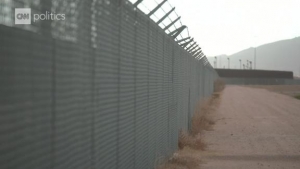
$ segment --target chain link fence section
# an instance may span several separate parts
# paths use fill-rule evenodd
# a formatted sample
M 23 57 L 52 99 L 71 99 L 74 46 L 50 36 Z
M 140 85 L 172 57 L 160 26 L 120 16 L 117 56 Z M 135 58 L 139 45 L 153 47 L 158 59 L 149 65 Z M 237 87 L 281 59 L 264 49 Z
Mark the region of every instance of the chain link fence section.
M 7 18 L 17 0 L 5 0 L 0 3 L 1 8 L 0 17 L 0 126 L 0 169 L 64 169 L 68 168 L 77 169 L 89 168 L 126 169 L 152 169 L 177 150 L 178 133 L 181 129 L 188 130 L 193 112 L 197 103 L 202 99 L 209 96 L 213 91 L 213 82 L 218 76 L 205 58 L 196 58 L 175 42 L 173 37 L 167 34 L 152 20 L 128 1 L 119 0 L 63 1 L 34 1 L 34 7 L 41 10 L 58 8 L 69 9 L 70 16 L 76 8 L 75 19 L 62 23 L 47 21 L 42 21 L 33 28 L 12 25 Z M 4 15 L 3 9 L 8 4 L 12 8 Z M 25 2 L 24 7 L 28 7 Z

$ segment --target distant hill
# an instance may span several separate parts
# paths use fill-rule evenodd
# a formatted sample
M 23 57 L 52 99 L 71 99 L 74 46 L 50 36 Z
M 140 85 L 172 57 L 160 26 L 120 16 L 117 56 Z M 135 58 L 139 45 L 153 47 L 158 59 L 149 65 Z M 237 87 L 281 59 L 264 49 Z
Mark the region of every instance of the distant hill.
M 295 76 L 300 76 L 300 37 L 291 39 L 279 41 L 263 45 L 256 48 L 256 69 L 270 70 L 274 70 L 293 71 Z M 254 63 L 254 55 L 255 51 L 254 48 L 249 48 L 229 56 L 223 55 L 217 56 L 218 60 L 218 68 L 228 68 L 228 62 L 227 58 L 230 57 L 230 68 L 235 69 L 240 69 L 240 64 L 239 59 L 242 59 L 242 64 L 246 64 L 248 59 Z M 208 59 L 213 67 L 215 61 L 214 57 L 208 57 Z

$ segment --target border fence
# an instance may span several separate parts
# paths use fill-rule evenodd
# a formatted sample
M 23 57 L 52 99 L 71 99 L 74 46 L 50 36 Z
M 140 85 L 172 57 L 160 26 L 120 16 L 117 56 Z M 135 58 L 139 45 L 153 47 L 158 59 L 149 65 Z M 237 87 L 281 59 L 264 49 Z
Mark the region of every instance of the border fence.
M 178 42 L 174 40 L 173 34 L 168 34 L 144 13 L 137 8 L 130 2 L 122 0 L 95 0 L 87 1 L 79 0 L 67 1 L 49 0 L 32 1 L 32 11 L 54 10 L 58 13 L 65 10 L 67 20 L 63 22 L 55 21 L 43 21 L 24 26 L 10 24 L 12 15 L 3 14 L 11 9 L 25 6 L 20 1 L 8 0 L 0 3 L 0 76 L 0 169 L 7 169 L 117 169 L 152 169 L 177 149 L 178 133 L 180 129 L 188 130 L 195 107 L 199 100 L 210 95 L 213 91 L 213 82 L 218 76 L 201 52 L 193 50 L 187 50 L 188 46 L 183 46 L 190 40 Z

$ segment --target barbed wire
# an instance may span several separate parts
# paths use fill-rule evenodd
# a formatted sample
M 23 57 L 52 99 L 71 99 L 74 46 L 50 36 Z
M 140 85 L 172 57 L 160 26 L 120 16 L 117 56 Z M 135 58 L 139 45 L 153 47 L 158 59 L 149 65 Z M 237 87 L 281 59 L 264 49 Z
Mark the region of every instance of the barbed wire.
M 165 14 L 162 16 L 157 16 L 154 11 L 154 13 L 150 16 L 153 16 L 155 19 L 160 20 L 163 16 L 167 15 L 168 16 L 164 19 L 168 19 L 171 23 L 174 22 L 171 26 L 165 30 L 167 34 L 168 33 L 171 33 L 174 27 L 174 31 L 178 30 L 181 27 L 186 26 L 184 30 L 180 34 L 175 37 L 175 41 L 180 41 L 179 45 L 181 45 L 187 43 L 187 45 L 183 46 L 184 49 L 189 52 L 198 60 L 202 60 L 205 65 L 209 64 L 211 66 L 201 48 L 197 42 L 190 35 L 188 27 L 182 23 L 181 18 L 177 21 L 180 25 L 180 27 L 176 26 L 175 18 L 174 20 L 170 16 L 170 12 L 168 15 L 169 10 L 165 10 L 163 6 L 164 6 L 164 4 L 158 9 L 162 9 L 160 10 Z M 145 5 L 145 0 L 143 0 L 140 4 L 148 11 L 144 11 L 141 9 L 139 10 L 143 11 L 146 15 L 146 12 L 150 13 L 154 8 L 152 10 L 147 7 L 149 6 Z M 163 20 L 160 24 L 159 22 L 161 28 L 163 29 L 167 27 L 164 21 Z M 158 2 L 158 0 L 152 0 L 156 5 L 156 6 L 160 5 L 163 1 Z M 171 3 L 168 0 L 164 3 L 167 3 L 172 10 L 174 8 Z M 177 10 L 171 11 L 176 15 L 176 19 L 180 17 L 176 11 Z M 183 37 L 183 32 L 186 31 L 187 35 L 187 37 Z

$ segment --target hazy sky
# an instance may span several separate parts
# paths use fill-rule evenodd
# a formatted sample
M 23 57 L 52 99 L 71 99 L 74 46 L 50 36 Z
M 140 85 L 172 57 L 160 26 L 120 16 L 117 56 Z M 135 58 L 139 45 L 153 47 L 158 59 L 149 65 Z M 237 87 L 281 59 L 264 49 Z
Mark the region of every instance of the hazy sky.
M 181 22 L 189 27 L 190 36 L 194 37 L 206 55 L 211 56 L 223 54 L 232 54 L 247 48 L 284 39 L 288 39 L 300 36 L 300 0 L 168 0 L 172 5 L 176 7 L 176 11 L 181 17 Z M 162 0 L 147 0 L 152 1 L 160 2 Z M 151 10 L 151 5 L 148 5 Z

